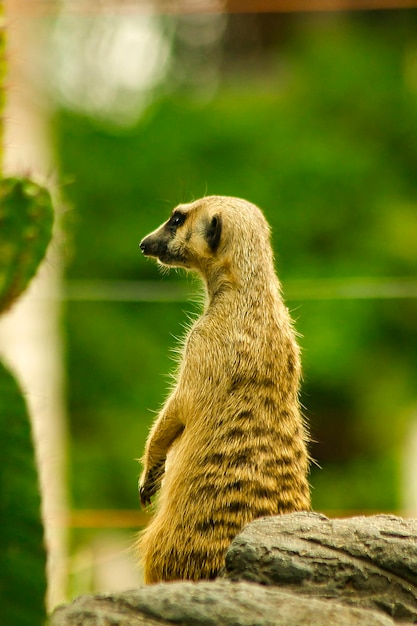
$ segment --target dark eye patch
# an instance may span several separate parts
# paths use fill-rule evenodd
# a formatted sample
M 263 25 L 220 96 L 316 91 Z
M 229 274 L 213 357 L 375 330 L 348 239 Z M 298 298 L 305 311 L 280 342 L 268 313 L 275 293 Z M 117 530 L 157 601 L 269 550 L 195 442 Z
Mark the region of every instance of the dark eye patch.
M 169 226 L 175 228 L 176 228 L 180 226 L 184 223 L 186 218 L 186 214 L 178 212 L 175 212 L 171 217 L 169 221 Z

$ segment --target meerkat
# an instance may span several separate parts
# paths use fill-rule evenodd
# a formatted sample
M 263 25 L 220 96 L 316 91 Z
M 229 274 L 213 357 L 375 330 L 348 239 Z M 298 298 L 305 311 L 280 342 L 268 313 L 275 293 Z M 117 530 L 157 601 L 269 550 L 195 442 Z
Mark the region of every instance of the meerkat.
M 301 372 L 299 351 L 290 317 L 281 295 L 281 287 L 275 272 L 269 227 L 260 209 L 245 200 L 219 196 L 211 196 L 175 208 L 167 221 L 141 241 L 140 246 L 145 256 L 154 257 L 163 265 L 194 270 L 204 279 L 207 295 L 204 311 L 191 327 L 185 339 L 173 389 L 152 427 L 146 443 L 139 489 L 142 506 L 147 507 L 159 490 L 155 515 L 138 539 L 137 547 L 146 583 L 184 579 L 213 579 L 224 566 L 225 553 L 232 540 L 247 523 L 259 517 L 309 509 L 307 433 L 300 411 L 299 390 Z

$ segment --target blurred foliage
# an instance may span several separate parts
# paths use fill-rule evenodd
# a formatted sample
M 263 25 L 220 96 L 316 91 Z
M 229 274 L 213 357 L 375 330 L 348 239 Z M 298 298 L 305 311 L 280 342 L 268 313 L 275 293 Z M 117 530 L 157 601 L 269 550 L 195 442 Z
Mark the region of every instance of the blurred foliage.
M 4 85 L 6 74 L 6 69 L 5 56 L 6 52 L 5 29 L 4 21 L 5 21 L 3 4 L 0 4 L 0 171 L 2 170 L 3 162 L 3 145 L 4 123 L 4 112 L 5 90 Z
M 209 194 L 239 195 L 261 206 L 272 226 L 278 272 L 283 282 L 293 278 L 416 277 L 417 219 L 417 21 L 416 12 L 294 19 L 269 71 L 224 78 L 213 99 L 198 99 L 180 89 L 156 98 L 134 128 L 121 130 L 67 110 L 59 110 L 54 121 L 54 139 L 66 193 L 74 210 L 68 213 L 68 279 L 184 280 L 180 272 L 162 278 L 154 264 L 141 258 L 137 242 L 164 220 L 175 204 Z M 417 300 L 360 300 L 289 302 L 302 343 L 305 378 L 302 399 L 314 441 L 311 452 L 323 469 L 312 468 L 313 502 L 316 509 L 397 509 L 400 505 L 400 454 L 416 395 Z M 66 317 L 69 404 L 72 436 L 72 492 L 75 507 L 137 507 L 136 478 L 140 470 L 133 460 L 141 455 L 147 430 L 168 389 L 166 375 L 173 367 L 167 356 L 182 328 L 191 304 L 69 302 Z
M 42 625 L 46 619 L 45 595 L 46 591 L 46 553 L 41 515 L 41 497 L 30 420 L 23 395 L 14 377 L 0 361 L 0 438 L 2 445 L 2 462 L 0 468 L 0 520 L 1 536 L 0 559 L 1 564 L 0 587 L 1 622 L 7 626 Z M 5 93 L 6 59 L 6 49 L 3 4 L 0 8 L 0 314 L 9 309 L 28 286 L 45 254 L 52 234 L 53 212 L 51 197 L 47 189 L 27 177 L 2 177 L 3 157 L 3 128 Z
M 2 624 L 20 626 L 44 623 L 46 618 L 45 598 L 46 586 L 46 552 L 44 544 L 38 476 L 29 417 L 23 396 L 13 376 L 0 362 L 0 439 L 2 443 L 2 460 L 0 472 L 1 495 L 0 502 L 1 537 L 0 559 L 2 566 L 0 581 L 0 601 L 2 608 Z M 1 178 L 0 183 L 0 313 L 4 313 L 24 291 L 33 277 L 45 253 L 51 237 L 53 214 L 51 198 L 47 189 L 27 178 Z
M 0 595 L 2 622 L 5 626 L 31 626 L 44 624 L 46 617 L 45 603 L 46 583 L 46 553 L 43 540 L 43 528 L 40 513 L 40 498 L 37 473 L 29 417 L 21 391 L 12 375 L 0 362 L 0 434 L 2 445 L 2 462 L 0 468 L 1 495 L 0 500 L 1 536 L 0 558 L 2 569 L 0 577 Z
M 0 226 L 1 230 L 0 245 L 0 312 L 6 311 L 24 291 L 36 272 L 40 263 L 43 258 L 52 233 L 53 215 L 51 196 L 46 188 L 27 178 L 15 177 L 0 179 Z

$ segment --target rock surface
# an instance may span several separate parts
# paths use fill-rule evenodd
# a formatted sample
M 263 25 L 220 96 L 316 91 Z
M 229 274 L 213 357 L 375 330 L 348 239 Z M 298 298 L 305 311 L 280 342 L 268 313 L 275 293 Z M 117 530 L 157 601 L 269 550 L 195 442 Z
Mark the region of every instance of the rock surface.
M 287 515 L 259 519 L 247 526 L 233 542 L 227 554 L 225 577 L 211 582 L 180 582 L 146 586 L 122 593 L 84 596 L 56 610 L 50 619 L 50 626 L 152 626 L 174 624 L 205 626 L 382 626 L 417 623 L 417 520 L 405 520 L 392 516 L 379 516 L 332 520 L 316 513 L 295 513 Z
M 346 606 L 340 603 L 311 598 L 307 598 L 264 586 L 246 582 L 218 581 L 195 583 L 188 582 L 168 583 L 150 586 L 115 595 L 86 596 L 79 598 L 70 605 L 56 610 L 52 618 L 52 626 L 153 626 L 169 624 L 178 624 L 190 626 L 292 626 L 334 626 L 348 624 L 352 626 L 394 626 L 394 621 L 382 613 Z
M 233 542 L 227 553 L 226 562 L 227 577 L 233 580 L 246 580 L 271 585 L 278 585 L 301 594 L 324 598 L 334 598 L 356 606 L 381 609 L 396 619 L 417 622 L 417 520 L 406 520 L 393 516 L 382 515 L 344 519 L 330 519 L 316 513 L 297 513 L 278 517 L 263 518 L 255 521 L 244 529 Z

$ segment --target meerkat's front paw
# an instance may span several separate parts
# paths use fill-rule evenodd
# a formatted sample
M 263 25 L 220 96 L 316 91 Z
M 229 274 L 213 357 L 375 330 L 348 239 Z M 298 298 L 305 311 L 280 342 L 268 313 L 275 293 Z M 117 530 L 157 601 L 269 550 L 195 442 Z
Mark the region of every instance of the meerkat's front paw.
M 151 504 L 151 499 L 159 489 L 164 471 L 164 461 L 160 465 L 152 467 L 148 470 L 143 472 L 138 487 L 141 505 L 144 509 Z
M 146 508 L 151 504 L 151 500 L 152 496 L 156 494 L 156 489 L 153 487 L 146 484 L 142 486 L 139 485 L 139 493 L 140 501 L 142 508 Z

